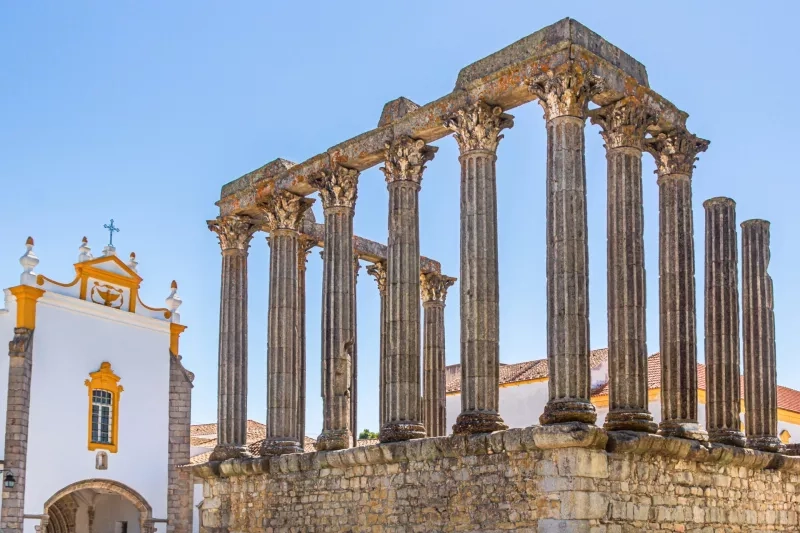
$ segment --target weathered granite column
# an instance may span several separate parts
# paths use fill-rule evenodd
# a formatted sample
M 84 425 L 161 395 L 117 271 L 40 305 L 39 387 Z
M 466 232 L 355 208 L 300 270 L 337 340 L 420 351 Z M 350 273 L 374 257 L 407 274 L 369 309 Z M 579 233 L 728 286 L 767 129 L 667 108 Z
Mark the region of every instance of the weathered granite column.
M 455 283 L 457 279 L 433 272 L 420 275 L 421 296 L 423 301 L 424 317 L 423 356 L 423 408 L 426 431 L 428 437 L 438 437 L 447 435 L 446 420 L 445 326 L 444 316 L 445 302 L 448 288 Z
M 306 431 L 305 419 L 306 413 L 306 378 L 307 372 L 306 349 L 306 272 L 307 257 L 311 249 L 317 245 L 316 240 L 302 236 L 298 240 L 298 298 L 297 302 L 298 318 L 298 344 L 299 350 L 298 373 L 298 389 L 299 393 L 297 422 L 298 426 L 297 433 L 300 439 L 300 447 L 304 447 Z
M 358 255 L 354 254 L 353 259 L 354 263 L 353 268 L 353 287 L 354 293 L 352 310 L 353 338 L 352 363 L 351 386 L 351 405 L 350 410 L 352 434 L 351 447 L 357 447 L 358 443 L 358 423 L 357 418 L 358 396 L 358 362 L 357 307 L 357 287 L 358 273 L 361 267 Z
M 549 400 L 540 419 L 542 425 L 575 421 L 593 424 L 596 419 L 596 411 L 590 400 L 589 287 L 584 126 L 589 100 L 603 89 L 602 80 L 573 63 L 560 73 L 549 72 L 533 81 L 530 87 L 544 110 L 547 132 L 547 280 Z
M 705 294 L 704 305 L 706 381 L 707 400 L 706 405 L 706 426 L 710 441 L 741 447 L 745 445 L 744 435 L 740 428 L 739 306 L 738 281 L 738 254 L 735 203 L 732 199 L 720 197 L 704 201 L 705 217 Z
M 452 131 L 460 149 L 461 177 L 460 265 L 461 369 L 461 411 L 453 428 L 454 434 L 486 433 L 507 428 L 499 413 L 499 297 L 496 174 L 496 153 L 503 129 L 513 127 L 513 116 L 502 112 L 502 108 L 478 100 L 445 121 L 444 126 Z
M 637 100 L 627 98 L 591 111 L 592 122 L 601 126 L 607 157 L 607 292 L 609 371 L 609 411 L 603 426 L 609 430 L 630 430 L 654 433 L 658 428 L 648 408 L 648 374 L 646 334 L 646 279 L 644 253 L 644 224 L 642 190 L 642 153 L 647 127 L 656 122 L 656 116 Z
M 322 345 L 323 430 L 317 441 L 317 450 L 333 450 L 347 448 L 351 442 L 350 409 L 352 378 L 352 358 L 355 339 L 355 328 L 353 322 L 353 311 L 355 296 L 353 268 L 353 219 L 357 193 L 358 171 L 331 162 L 331 169 L 322 171 L 309 177 L 309 184 L 318 189 L 324 209 L 325 223 L 323 266 Z
M 698 426 L 697 409 L 697 346 L 696 331 L 695 266 L 691 179 L 697 154 L 706 150 L 709 143 L 681 128 L 668 133 L 661 133 L 646 142 L 646 150 L 655 157 L 659 189 L 659 297 L 660 319 L 660 353 L 662 377 L 662 418 L 658 432 L 665 436 L 683 437 L 702 441 L 707 440 L 707 433 Z
M 380 429 L 380 442 L 393 442 L 425 437 L 420 400 L 420 284 L 419 220 L 418 197 L 425 163 L 432 160 L 438 148 L 426 145 L 424 141 L 404 136 L 386 144 L 384 173 L 388 185 L 389 199 L 387 262 L 387 305 L 386 386 L 387 410 L 384 422 Z
M 387 314 L 386 307 L 386 269 L 384 261 L 379 261 L 367 267 L 367 272 L 374 277 L 378 286 L 380 301 L 380 309 L 379 368 L 379 428 L 382 427 L 386 417 L 387 402 L 385 397 L 386 349 L 386 318 Z
M 299 292 L 297 260 L 298 256 L 298 230 L 304 214 L 314 201 L 281 189 L 259 204 L 269 236 L 270 257 L 267 366 L 267 433 L 260 450 L 261 456 L 303 452 L 301 438 L 298 434 L 299 394 L 299 368 L 300 350 L 297 333 L 299 329 L 297 300 Z
M 249 244 L 256 227 L 250 217 L 232 215 L 208 221 L 208 229 L 217 233 L 222 251 L 222 264 L 220 310 L 218 379 L 218 402 L 217 435 L 218 443 L 211 456 L 211 460 L 216 461 L 249 455 L 246 447 L 247 391 L 247 260 Z
M 764 220 L 747 220 L 742 223 L 742 255 L 743 267 L 742 294 L 745 395 L 745 428 L 747 439 L 747 446 L 764 451 L 779 452 L 783 445 L 777 435 L 777 393 L 773 285 L 768 270 L 770 259 L 770 224 Z

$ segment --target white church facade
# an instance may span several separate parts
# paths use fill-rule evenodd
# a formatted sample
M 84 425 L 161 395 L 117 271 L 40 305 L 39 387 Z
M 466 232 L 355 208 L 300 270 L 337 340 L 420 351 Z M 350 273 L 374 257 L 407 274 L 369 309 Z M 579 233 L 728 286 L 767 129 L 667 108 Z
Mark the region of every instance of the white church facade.
M 164 307 L 149 307 L 139 298 L 141 279 L 133 253 L 127 262 L 117 257 L 113 246 L 107 246 L 100 257 L 94 258 L 85 239 L 81 244 L 73 280 L 55 280 L 35 271 L 39 262 L 29 238 L 21 261 L 23 272 L 19 283 L 5 290 L 4 306 L 0 310 L 0 346 L 9 346 L 9 357 L 0 357 L 0 414 L 3 426 L 3 486 L 0 531 L 19 533 L 122 533 L 191 532 L 193 488 L 190 472 L 178 467 L 190 462 L 190 401 L 193 375 L 180 364 L 179 339 L 184 329 L 177 309 L 181 303 L 174 281 Z

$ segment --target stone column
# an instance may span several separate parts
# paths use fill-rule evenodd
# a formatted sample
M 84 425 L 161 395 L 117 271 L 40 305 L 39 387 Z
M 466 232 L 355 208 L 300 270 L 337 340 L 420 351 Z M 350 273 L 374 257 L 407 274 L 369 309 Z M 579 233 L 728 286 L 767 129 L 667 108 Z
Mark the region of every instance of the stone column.
M 695 285 L 695 266 L 691 178 L 697 154 L 706 150 L 709 142 L 699 138 L 682 128 L 668 133 L 662 133 L 647 141 L 645 149 L 655 157 L 659 189 L 659 281 L 660 345 L 662 380 L 662 420 L 659 426 L 659 434 L 707 441 L 707 434 L 697 423 L 697 357 Z
M 218 391 L 217 444 L 209 460 L 216 461 L 248 455 L 246 444 L 247 393 L 247 259 L 249 244 L 256 227 L 249 217 L 232 215 L 208 221 L 208 229 L 217 233 L 222 251 L 222 264 L 220 310 L 218 377 Z
M 710 441 L 742 447 L 745 443 L 744 435 L 740 429 L 740 381 L 739 334 L 738 254 L 735 203 L 732 199 L 719 197 L 706 200 L 703 205 L 705 210 L 705 350 L 707 399 L 706 404 L 707 429 Z
M 350 410 L 352 434 L 352 438 L 351 443 L 352 447 L 357 447 L 358 437 L 358 421 L 357 417 L 358 395 L 358 364 L 357 319 L 357 282 L 360 265 L 358 255 L 354 253 L 353 287 L 354 293 L 352 310 L 353 338 L 352 365 L 351 388 L 351 405 Z
M 420 401 L 420 350 L 419 221 L 418 198 L 425 163 L 432 160 L 438 148 L 425 145 L 424 141 L 404 136 L 386 144 L 384 172 L 388 186 L 389 202 L 387 261 L 387 311 L 386 380 L 387 414 L 380 431 L 380 442 L 402 441 L 425 436 Z
M 642 190 L 642 153 L 647 127 L 656 123 L 656 117 L 634 98 L 626 98 L 591 112 L 592 122 L 601 126 L 607 157 L 607 290 L 610 409 L 603 426 L 609 430 L 629 430 L 653 433 L 658 429 L 648 408 L 648 374 L 646 334 L 646 279 L 644 253 L 644 224 Z
M 297 421 L 298 425 L 297 434 L 300 439 L 300 447 L 304 448 L 306 431 L 305 419 L 306 413 L 306 378 L 307 372 L 306 349 L 306 269 L 307 257 L 311 249 L 317 245 L 316 240 L 302 236 L 298 240 L 298 298 L 297 302 L 298 318 L 298 347 L 299 351 L 298 372 L 298 389 L 299 393 Z
M 444 316 L 445 302 L 448 288 L 455 283 L 456 278 L 450 277 L 434 272 L 424 273 L 420 276 L 421 291 L 424 313 L 423 360 L 423 408 L 426 431 L 428 437 L 438 437 L 447 435 L 446 420 L 446 409 L 445 338 L 445 325 Z
M 302 452 L 301 437 L 297 434 L 298 426 L 300 348 L 298 342 L 298 312 L 297 299 L 299 292 L 297 264 L 299 229 L 304 213 L 314 201 L 283 190 L 267 198 L 259 207 L 265 220 L 266 229 L 270 232 L 269 241 L 270 251 L 268 331 L 267 370 L 267 434 L 259 452 L 263 456 Z
M 770 224 L 764 220 L 747 220 L 742 223 L 742 250 L 743 270 L 742 291 L 744 364 L 745 368 L 745 428 L 748 447 L 766 451 L 776 452 L 781 450 L 782 444 L 777 435 L 777 401 L 776 356 L 773 289 L 772 279 L 768 272 L 770 257 Z
M 322 351 L 323 430 L 316 443 L 318 450 L 331 450 L 347 448 L 351 441 L 350 412 L 350 401 L 352 381 L 352 358 L 355 339 L 355 328 L 353 322 L 353 311 L 355 296 L 353 268 L 353 219 L 357 193 L 358 171 L 332 163 L 332 167 L 309 177 L 309 184 L 318 189 L 324 209 L 325 221 L 323 268 Z
M 9 345 L 8 397 L 5 430 L 4 468 L 15 477 L 15 487 L 2 487 L 2 509 L 0 513 L 0 530 L 4 532 L 19 533 L 23 531 L 24 502 L 26 482 L 27 451 L 30 405 L 30 390 L 32 375 L 33 337 L 34 329 L 18 326 L 14 331 L 14 336 Z
M 453 428 L 455 434 L 483 433 L 507 429 L 499 413 L 499 298 L 496 175 L 496 153 L 503 129 L 513 127 L 513 116 L 502 112 L 502 108 L 478 100 L 446 120 L 443 125 L 452 131 L 460 149 L 461 177 L 460 249 L 461 391 L 461 411 Z
M 573 63 L 560 73 L 549 72 L 533 81 L 530 87 L 544 110 L 547 130 L 547 293 L 549 387 L 549 400 L 540 419 L 542 425 L 575 421 L 594 424 L 596 413 L 590 399 L 589 291 L 585 155 L 585 121 L 589 100 L 603 89 L 602 80 Z
M 374 277 L 378 286 L 380 299 L 380 311 L 379 380 L 379 428 L 383 426 L 386 416 L 387 403 L 385 395 L 386 337 L 386 318 L 387 314 L 386 307 L 386 269 L 384 261 L 379 261 L 367 267 L 367 272 Z

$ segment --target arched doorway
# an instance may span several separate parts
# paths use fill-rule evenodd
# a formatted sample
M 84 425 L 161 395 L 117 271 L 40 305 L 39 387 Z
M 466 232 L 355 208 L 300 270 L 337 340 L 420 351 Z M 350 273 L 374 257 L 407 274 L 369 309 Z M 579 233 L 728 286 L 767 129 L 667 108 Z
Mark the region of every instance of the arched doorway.
M 48 518 L 42 521 L 47 533 L 153 533 L 152 508 L 138 492 L 120 482 L 104 479 L 90 479 L 74 483 L 58 491 L 45 503 L 43 515 Z

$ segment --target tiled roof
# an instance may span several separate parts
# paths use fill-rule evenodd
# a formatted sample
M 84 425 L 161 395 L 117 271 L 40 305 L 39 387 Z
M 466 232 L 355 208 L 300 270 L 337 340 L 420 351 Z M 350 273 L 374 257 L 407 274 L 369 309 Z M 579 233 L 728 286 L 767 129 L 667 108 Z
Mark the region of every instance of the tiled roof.
M 499 385 L 509 384 L 548 377 L 548 361 L 545 359 L 531 361 L 512 364 L 501 364 L 499 370 Z M 446 393 L 460 392 L 460 364 L 446 366 Z M 595 368 L 607 360 L 608 356 L 608 349 L 599 349 L 591 351 L 590 356 L 590 367 Z
M 198 447 L 213 448 L 217 445 L 216 430 L 216 424 L 200 424 L 191 426 L 191 433 L 190 442 L 192 446 Z M 255 441 L 262 440 L 266 437 L 266 426 L 262 423 L 252 420 L 247 420 L 247 443 L 249 444 Z
M 191 457 L 189 465 L 197 465 L 207 463 L 212 452 L 210 451 Z M 263 439 L 248 443 L 248 449 L 251 454 L 258 455 L 264 439 Z M 315 445 L 316 441 L 312 438 L 306 436 L 304 444 L 304 452 L 307 453 L 316 451 Z M 357 443 L 358 447 L 373 445 L 381 442 L 377 439 L 360 439 Z

